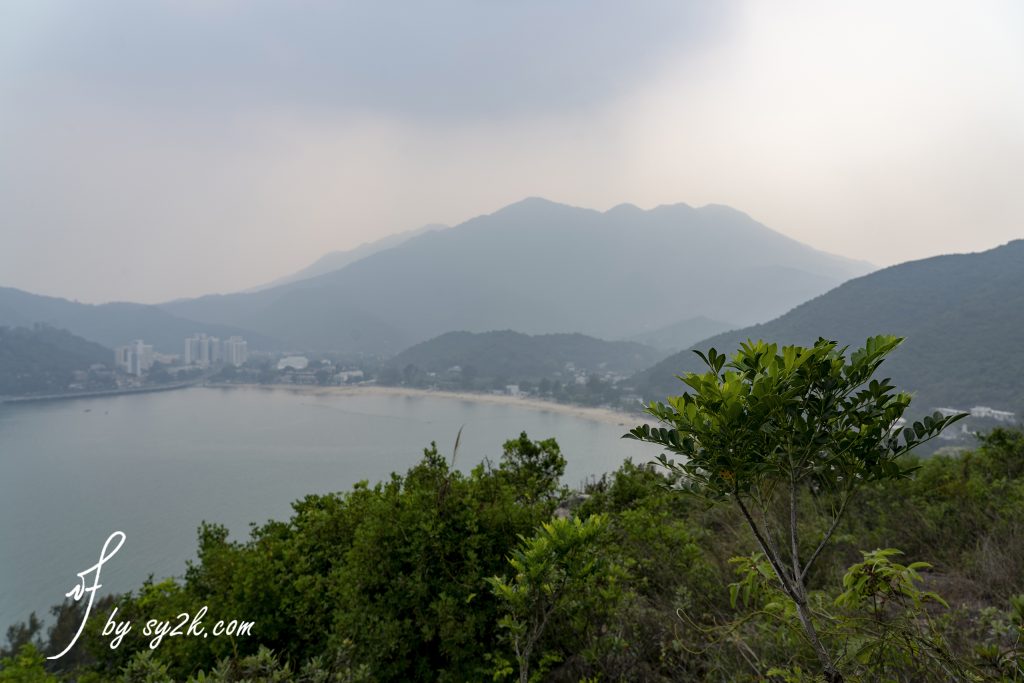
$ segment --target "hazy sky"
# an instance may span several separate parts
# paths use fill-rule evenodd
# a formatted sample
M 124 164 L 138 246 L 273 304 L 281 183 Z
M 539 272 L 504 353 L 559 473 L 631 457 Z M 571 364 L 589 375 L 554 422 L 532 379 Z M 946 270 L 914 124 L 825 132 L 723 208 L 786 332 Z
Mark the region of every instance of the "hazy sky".
M 290 2 L 203 0 L 169 2 L 6 0 L 0 7 L 0 284 L 87 301 L 153 301 L 247 288 L 299 269 L 323 254 L 431 222 L 454 224 L 531 195 L 603 210 L 625 201 L 647 208 L 664 203 L 724 203 L 817 248 L 883 265 L 940 253 L 983 250 L 1024 235 L 1024 2 L 819 2 L 605 2 L 597 0 Z

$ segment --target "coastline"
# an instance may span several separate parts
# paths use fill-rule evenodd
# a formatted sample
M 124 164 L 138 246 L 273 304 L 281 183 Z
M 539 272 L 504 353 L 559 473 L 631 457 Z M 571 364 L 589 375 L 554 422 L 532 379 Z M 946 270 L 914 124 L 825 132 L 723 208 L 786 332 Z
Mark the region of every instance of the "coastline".
M 10 396 L 0 396 L 0 404 L 22 404 L 26 403 L 59 401 L 79 399 L 110 397 L 125 395 L 164 392 L 199 386 L 196 382 L 180 382 L 182 383 L 162 384 L 138 387 L 113 389 L 40 395 Z
M 209 383 L 201 386 L 209 388 L 251 389 L 269 391 L 285 391 L 308 396 L 330 396 L 334 395 L 365 396 L 375 395 L 432 398 L 516 406 L 534 410 L 560 413 L 583 419 L 631 428 L 640 422 L 649 421 L 640 411 L 630 412 L 615 410 L 610 408 L 582 406 L 528 397 L 514 397 L 509 395 L 372 385 L 321 386 L 277 384 L 266 385 L 250 384 L 221 384 Z

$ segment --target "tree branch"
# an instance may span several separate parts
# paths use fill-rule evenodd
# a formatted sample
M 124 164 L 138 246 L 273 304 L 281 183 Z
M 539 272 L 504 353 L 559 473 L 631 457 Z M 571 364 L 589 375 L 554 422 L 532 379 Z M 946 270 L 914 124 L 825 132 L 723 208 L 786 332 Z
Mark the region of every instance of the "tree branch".
M 789 597 L 796 600 L 795 596 L 796 594 L 788 579 L 779 559 L 772 550 L 772 546 L 767 542 L 744 504 L 738 493 L 735 493 L 735 498 L 749 526 L 762 549 L 765 553 L 784 590 Z
M 846 506 L 853 493 L 848 493 L 842 499 L 839 508 L 834 515 L 833 520 L 829 528 L 805 565 L 799 577 L 801 584 L 806 580 L 806 576 L 814 562 L 827 544 L 837 527 L 842 518 Z
M 795 474 L 791 469 L 790 476 L 790 527 L 791 559 L 795 586 L 799 591 L 803 600 L 805 571 L 801 570 L 799 558 L 799 549 L 797 523 L 798 523 L 797 498 L 797 488 L 796 483 Z

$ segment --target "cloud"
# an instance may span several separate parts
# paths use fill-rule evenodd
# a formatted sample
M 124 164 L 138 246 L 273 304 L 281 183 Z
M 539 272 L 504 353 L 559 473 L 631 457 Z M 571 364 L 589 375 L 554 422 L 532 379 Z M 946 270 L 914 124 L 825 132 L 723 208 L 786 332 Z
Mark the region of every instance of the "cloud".
M 304 3 L 239 2 L 50 4 L 43 1 L 0 8 L 0 95 L 8 106 L 0 107 L 0 203 L 4 208 L 1 284 L 94 301 L 116 299 L 151 301 L 250 287 L 306 265 L 324 253 L 430 222 L 454 223 L 533 194 L 600 209 L 628 200 L 642 206 L 676 202 L 731 204 L 780 231 L 820 248 L 882 264 L 945 252 L 986 248 L 1019 235 L 1024 202 L 1016 180 L 1024 175 L 1024 10 L 1013 2 L 835 3 L 800 2 L 678 3 L 535 2 L 411 3 Z
M 632 88 L 645 71 L 656 68 L 666 55 L 708 39 L 725 13 L 703 3 L 662 1 L 635 4 L 628 12 L 609 0 L 580 0 L 503 2 L 456 0 L 429 2 L 310 2 L 299 5 L 261 0 L 181 3 L 98 0 L 87 4 L 61 4 L 58 12 L 44 5 L 21 19 L 36 40 L 21 40 L 21 56 L 7 77 L 74 88 L 123 105 L 231 110 L 273 106 L 318 107 L 412 118 L 435 117 L 446 120 L 499 117 L 592 106 Z
M 1016 2 L 901 2 L 822 3 L 808 2 L 749 3 L 736 13 L 731 34 L 684 69 L 648 84 L 627 106 L 632 186 L 640 202 L 657 203 L 685 193 L 690 201 L 731 203 L 798 239 L 824 249 L 884 265 L 945 252 L 984 249 L 1021 235 L 1024 195 L 1015 188 L 1024 168 L 1024 12 Z

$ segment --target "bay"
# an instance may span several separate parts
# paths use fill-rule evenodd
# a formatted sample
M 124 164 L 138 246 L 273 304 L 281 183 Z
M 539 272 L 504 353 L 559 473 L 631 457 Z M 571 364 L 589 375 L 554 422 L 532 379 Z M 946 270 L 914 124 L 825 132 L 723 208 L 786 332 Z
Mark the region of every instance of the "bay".
M 301 392 L 255 388 L 195 388 L 170 392 L 0 406 L 0 628 L 27 618 L 32 610 L 41 616 L 78 582 L 77 573 L 96 564 L 102 544 L 115 529 L 128 535 L 124 548 L 102 568 L 102 593 L 136 590 L 147 577 L 181 576 L 196 550 L 196 529 L 203 520 L 227 525 L 234 540 L 246 540 L 251 523 L 288 519 L 292 502 L 312 493 L 343 492 L 362 479 L 373 483 L 414 466 L 432 440 L 450 458 L 458 429 L 464 429 L 455 465 L 466 472 L 486 458 L 497 464 L 503 442 L 525 430 L 533 439 L 557 437 L 567 461 L 565 483 L 575 487 L 588 477 L 615 470 L 627 456 L 640 463 L 657 455 L 647 446 L 619 438 L 635 421 L 625 414 L 620 421 L 515 402 L 479 401 L 449 397 L 371 392 Z

